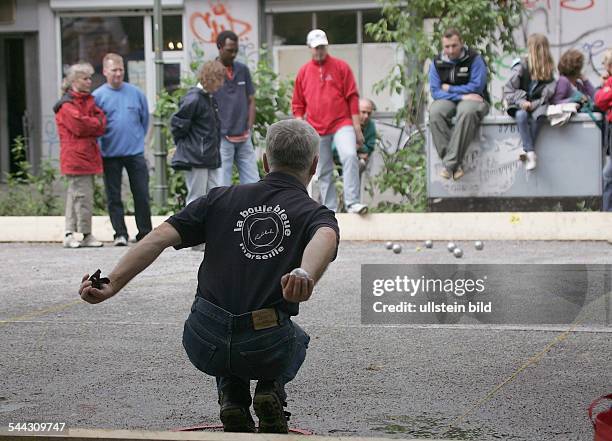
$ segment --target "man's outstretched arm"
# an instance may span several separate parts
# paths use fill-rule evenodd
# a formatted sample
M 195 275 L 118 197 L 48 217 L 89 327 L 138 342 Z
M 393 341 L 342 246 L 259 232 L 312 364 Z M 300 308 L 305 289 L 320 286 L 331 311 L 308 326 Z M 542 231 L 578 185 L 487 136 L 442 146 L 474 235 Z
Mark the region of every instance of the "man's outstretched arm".
M 331 227 L 321 227 L 316 232 L 306 247 L 304 251 L 300 267 L 308 273 L 308 277 L 302 277 L 298 275 L 286 274 L 281 279 L 281 284 L 283 291 L 283 296 L 287 301 L 296 303 L 308 300 L 312 294 L 314 286 L 323 275 L 327 267 L 334 257 L 336 253 L 338 240 L 336 232 Z
M 92 288 L 92 282 L 88 280 L 89 274 L 84 275 L 79 291 L 80 296 L 84 301 L 94 304 L 99 303 L 113 296 L 121 290 L 129 281 L 155 261 L 158 256 L 169 246 L 175 246 L 181 244 L 181 237 L 175 228 L 167 222 L 164 222 L 141 240 L 138 244 L 129 250 L 120 260 L 112 271 L 108 276 L 110 282 L 107 284 L 103 284 L 101 289 Z

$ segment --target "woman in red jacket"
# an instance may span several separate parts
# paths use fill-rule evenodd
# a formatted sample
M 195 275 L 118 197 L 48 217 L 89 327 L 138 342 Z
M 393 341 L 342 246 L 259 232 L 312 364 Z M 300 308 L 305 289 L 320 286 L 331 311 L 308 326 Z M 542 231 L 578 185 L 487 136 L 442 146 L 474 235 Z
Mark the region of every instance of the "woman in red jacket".
M 60 165 L 61 173 L 66 176 L 68 183 L 65 212 L 65 229 L 64 248 L 99 247 L 104 245 L 94 237 L 91 231 L 94 187 L 94 176 L 103 172 L 101 155 L 96 138 L 104 134 L 106 126 L 106 117 L 101 109 L 96 106 L 94 99 L 90 94 L 94 70 L 90 63 L 81 63 L 70 66 L 64 81 L 64 94 L 54 107 L 55 116 L 60 142 Z M 74 237 L 73 232 L 83 233 L 83 240 L 79 241 Z
M 604 127 L 604 144 L 607 153 L 606 162 L 603 172 L 603 211 L 612 211 L 612 117 L 612 49 L 609 49 L 604 53 L 603 64 L 605 71 L 602 76 L 603 86 L 595 93 L 594 103 L 598 108 L 606 113 L 606 119 Z

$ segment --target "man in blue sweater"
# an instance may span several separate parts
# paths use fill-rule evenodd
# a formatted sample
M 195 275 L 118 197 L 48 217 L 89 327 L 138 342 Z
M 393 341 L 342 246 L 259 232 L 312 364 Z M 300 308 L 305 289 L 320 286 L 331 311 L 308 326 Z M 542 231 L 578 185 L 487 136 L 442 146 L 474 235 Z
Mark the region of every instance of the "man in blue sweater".
M 460 179 L 464 174 L 463 159 L 467 149 L 475 135 L 482 119 L 489 111 L 487 87 L 487 68 L 481 56 L 464 45 L 460 33 L 455 29 L 447 29 L 442 39 L 443 52 L 434 59 L 430 66 L 429 79 L 431 94 L 434 101 L 430 108 L 429 120 L 433 141 L 444 166 L 440 172 L 440 176 L 446 179 Z M 456 116 L 456 121 L 453 129 L 452 118 Z
M 122 56 L 109 52 L 103 59 L 103 73 L 107 80 L 106 84 L 102 85 L 93 92 L 97 104 L 105 113 L 108 121 L 106 133 L 100 138 L 100 144 L 104 168 L 104 179 L 109 215 L 115 234 L 114 245 L 125 247 L 128 243 L 128 233 L 124 218 L 124 209 L 121 197 L 121 189 L 123 168 L 126 169 L 134 201 L 135 215 L 138 233 L 136 237 L 137 242 L 152 230 L 149 196 L 149 178 L 147 165 L 144 156 L 144 141 L 148 130 L 149 118 L 148 104 L 145 95 L 136 87 L 123 81 L 125 72 Z

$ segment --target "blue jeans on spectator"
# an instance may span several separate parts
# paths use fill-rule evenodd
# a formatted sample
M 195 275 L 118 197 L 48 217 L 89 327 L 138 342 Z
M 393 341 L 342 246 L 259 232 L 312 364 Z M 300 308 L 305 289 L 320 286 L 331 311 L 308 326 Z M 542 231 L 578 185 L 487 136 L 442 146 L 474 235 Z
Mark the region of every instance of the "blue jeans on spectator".
M 520 136 L 523 144 L 523 148 L 525 152 L 534 151 L 535 149 L 535 143 L 539 132 L 541 128 L 546 121 L 546 117 L 542 117 L 535 120 L 530 113 L 521 109 L 516 111 L 515 117 Z
M 612 211 L 612 158 L 607 154 L 605 165 L 603 171 L 603 202 L 602 207 L 603 211 Z
M 257 182 L 260 180 L 257 164 L 257 160 L 252 142 L 250 138 L 243 142 L 235 143 L 228 140 L 222 136 L 220 147 L 221 159 L 221 177 L 220 186 L 227 186 L 232 185 L 232 172 L 234 161 L 238 170 L 239 178 L 241 184 Z
M 356 135 L 353 126 L 346 126 L 340 128 L 334 134 L 326 135 L 320 137 L 320 155 L 316 173 L 319 184 L 323 204 L 332 211 L 337 211 L 338 206 L 337 201 L 336 188 L 333 181 L 333 174 L 334 166 L 333 155 L 331 146 L 333 142 L 336 146 L 340 160 L 342 164 L 342 176 L 344 187 L 344 199 L 346 207 L 360 202 L 360 188 L 359 163 L 356 151 Z
M 107 199 L 107 204 L 111 223 L 115 232 L 114 237 L 122 236 L 128 239 L 128 233 L 124 218 L 124 208 L 121 197 L 122 178 L 123 168 L 127 171 L 130 187 L 134 201 L 135 218 L 138 231 L 135 240 L 140 240 L 152 230 L 151 215 L 149 197 L 149 177 L 147 165 L 143 154 L 139 155 L 103 158 L 104 172 L 104 181 Z
M 283 392 L 282 401 L 286 400 L 284 389 L 285 384 L 294 379 L 304 361 L 310 337 L 284 312 L 277 309 L 278 325 L 270 328 L 254 330 L 251 313 L 234 315 L 206 300 L 197 296 L 192 306 L 190 314 L 184 326 L 183 345 L 188 356 L 193 365 L 204 373 L 216 377 L 218 391 L 227 390 L 229 386 L 243 390 L 243 402 L 245 406 L 251 405 L 250 380 L 276 380 Z

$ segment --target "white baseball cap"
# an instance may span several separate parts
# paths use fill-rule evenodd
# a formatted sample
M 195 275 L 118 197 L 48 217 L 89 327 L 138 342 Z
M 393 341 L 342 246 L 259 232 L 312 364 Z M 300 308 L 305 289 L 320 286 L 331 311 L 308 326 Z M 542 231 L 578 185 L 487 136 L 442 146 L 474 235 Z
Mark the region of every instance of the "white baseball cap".
M 307 38 L 307 45 L 311 48 L 315 48 L 322 45 L 329 45 L 327 37 L 325 32 L 319 29 L 314 29 L 308 33 Z

